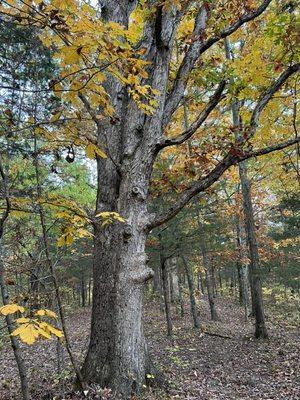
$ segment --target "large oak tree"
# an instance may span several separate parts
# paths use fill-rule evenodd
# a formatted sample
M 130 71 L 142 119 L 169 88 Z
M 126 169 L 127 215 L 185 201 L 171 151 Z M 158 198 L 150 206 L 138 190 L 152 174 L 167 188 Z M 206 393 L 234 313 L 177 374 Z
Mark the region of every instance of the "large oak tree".
M 87 31 L 96 17 L 115 31 L 115 40 L 110 43 L 104 38 L 100 44 L 113 53 L 117 35 L 122 36 L 121 26 L 127 29 L 137 6 L 143 14 L 142 33 L 133 46 L 134 52 L 127 65 L 124 55 L 128 50 L 125 46 L 125 35 L 121 40 L 113 59 L 100 67 L 92 61 L 95 53 L 95 36 L 91 37 L 92 57 L 88 58 L 88 37 L 81 34 L 71 43 L 72 36 L 71 27 L 65 27 L 66 20 L 59 15 L 75 5 L 75 1 L 65 1 L 63 7 L 56 1 L 52 2 L 57 9 L 48 13 L 51 29 L 63 39 L 66 55 L 63 67 L 83 58 L 86 66 L 85 71 L 94 70 L 83 85 L 71 86 L 71 91 L 75 92 L 94 124 L 93 128 L 86 124 L 86 138 L 95 133 L 96 144 L 105 150 L 107 158 L 103 158 L 101 152 L 95 151 L 97 162 L 98 189 L 95 216 L 107 211 L 120 213 L 127 221 L 123 224 L 115 223 L 104 228 L 97 218 L 93 218 L 94 235 L 93 300 L 90 343 L 82 371 L 84 378 L 89 382 L 97 382 L 103 387 L 111 387 L 121 394 L 123 398 L 129 398 L 132 392 L 140 391 L 148 374 L 153 372 L 144 337 L 142 319 L 142 307 L 143 287 L 153 274 L 147 263 L 145 248 L 147 236 L 151 230 L 169 221 L 196 195 L 204 191 L 212 185 L 232 166 L 246 159 L 279 150 L 299 142 L 299 137 L 293 137 L 283 142 L 271 143 L 268 147 L 256 148 L 254 137 L 259 126 L 260 116 L 272 98 L 299 69 L 299 65 L 292 59 L 285 62 L 272 81 L 269 82 L 249 108 L 251 116 L 236 140 L 219 155 L 215 164 L 209 171 L 198 171 L 198 178 L 185 189 L 166 213 L 155 214 L 148 210 L 151 199 L 149 193 L 151 176 L 154 164 L 161 151 L 171 146 L 177 146 L 191 139 L 219 106 L 229 91 L 229 80 L 225 73 L 214 85 L 210 81 L 207 87 L 210 97 L 193 122 L 177 136 L 170 136 L 167 132 L 171 122 L 185 100 L 185 92 L 193 73 L 204 68 L 213 48 L 223 44 L 223 40 L 264 15 L 272 5 L 272 0 L 254 1 L 231 1 L 225 17 L 217 24 L 218 16 L 227 6 L 221 2 L 203 1 L 172 1 L 100 0 L 101 11 L 87 20 L 85 8 L 84 15 Z M 188 44 L 178 49 L 176 38 L 178 30 L 187 16 L 194 21 Z M 96 98 L 83 91 L 100 73 L 104 89 L 98 103 Z M 142 91 L 135 83 L 136 79 L 156 96 L 150 111 L 139 101 Z M 111 67 L 119 62 L 120 70 L 128 68 L 130 79 L 125 80 Z M 45 4 L 37 0 L 38 13 L 33 16 L 35 23 L 45 11 Z M 106 117 L 104 111 L 108 101 L 113 108 L 110 117 Z M 54 81 L 55 92 L 61 91 Z M 82 29 L 77 20 L 76 30 Z M 80 22 L 81 15 L 79 10 L 77 18 Z M 98 87 L 93 87 L 91 91 L 96 92 Z

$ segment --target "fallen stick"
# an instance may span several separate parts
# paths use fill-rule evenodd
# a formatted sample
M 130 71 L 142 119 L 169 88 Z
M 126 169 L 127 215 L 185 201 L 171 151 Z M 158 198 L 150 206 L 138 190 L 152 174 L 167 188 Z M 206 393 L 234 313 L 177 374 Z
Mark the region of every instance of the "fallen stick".
M 203 333 L 208 335 L 213 336 L 219 337 L 227 339 L 234 339 L 230 336 L 223 335 L 216 333 L 212 333 L 207 331 L 203 331 Z

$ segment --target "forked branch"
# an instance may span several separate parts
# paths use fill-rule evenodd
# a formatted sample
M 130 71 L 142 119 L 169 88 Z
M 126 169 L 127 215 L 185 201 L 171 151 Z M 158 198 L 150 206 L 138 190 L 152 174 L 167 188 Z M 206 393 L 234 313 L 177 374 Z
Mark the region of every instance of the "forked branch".
M 181 144 L 193 136 L 193 135 L 205 121 L 213 110 L 214 110 L 217 105 L 225 96 L 223 93 L 226 83 L 225 81 L 222 81 L 213 95 L 210 99 L 206 106 L 200 113 L 197 118 L 190 126 L 190 127 L 183 132 L 179 135 L 173 138 L 163 138 L 158 145 L 159 150 L 163 148 L 168 146 L 177 145 Z
M 175 111 L 182 98 L 190 73 L 194 68 L 196 63 L 200 56 L 214 44 L 219 41 L 229 36 L 246 23 L 258 17 L 265 11 L 272 0 L 264 0 L 259 7 L 245 14 L 232 24 L 215 35 L 204 41 L 202 39 L 206 26 L 208 16 L 208 12 L 205 6 L 202 6 L 197 16 L 196 15 L 195 26 L 193 36 L 195 39 L 189 48 L 179 68 L 171 90 L 166 100 L 164 122 L 163 126 L 165 127 L 168 123 L 172 115 Z

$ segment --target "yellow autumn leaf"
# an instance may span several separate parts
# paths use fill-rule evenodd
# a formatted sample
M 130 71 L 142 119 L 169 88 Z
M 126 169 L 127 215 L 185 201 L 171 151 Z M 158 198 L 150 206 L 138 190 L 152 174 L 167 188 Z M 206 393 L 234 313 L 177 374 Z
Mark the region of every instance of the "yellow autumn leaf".
M 57 317 L 56 313 L 50 310 L 46 309 L 41 309 L 39 310 L 35 313 L 35 314 L 39 316 L 47 316 L 53 318 L 57 318 Z
M 0 314 L 5 315 L 5 316 L 11 314 L 12 314 L 18 311 L 22 313 L 25 311 L 24 307 L 20 306 L 16 304 L 7 304 L 9 305 L 5 305 L 0 308 Z
M 66 236 L 65 234 L 65 244 L 69 245 L 73 243 L 74 239 L 72 235 L 71 234 L 67 234 Z
M 59 120 L 62 114 L 62 112 L 60 111 L 56 113 L 50 118 L 49 122 L 55 122 Z
M 126 220 L 122 217 L 116 212 L 103 212 L 96 214 L 96 218 L 101 218 L 107 220 L 106 223 L 113 222 L 112 220 L 114 219 L 119 221 L 120 222 L 124 223 L 125 221 Z
M 90 238 L 94 236 L 86 229 L 81 228 L 76 231 L 76 232 L 79 238 L 87 237 L 91 237 Z
M 22 317 L 17 319 L 16 319 L 15 323 L 16 321 L 16 323 L 21 324 L 30 322 L 30 319 L 28 318 Z
M 38 338 L 39 334 L 37 330 L 33 324 L 27 323 L 29 324 L 23 324 L 16 329 L 12 332 L 12 336 L 17 336 L 19 335 L 21 341 L 25 343 L 30 345 L 34 343 Z
M 52 335 L 54 335 L 59 338 L 62 338 L 64 336 L 62 332 L 60 330 L 45 322 L 42 322 L 38 324 L 40 328 L 44 330 L 48 333 Z
M 91 159 L 94 159 L 96 156 L 97 155 L 102 158 L 107 158 L 106 154 L 102 151 L 99 147 L 92 143 L 90 143 L 86 146 L 85 150 L 87 157 Z
M 104 227 L 108 225 L 113 221 L 110 220 L 105 220 L 101 225 L 101 227 Z
M 74 239 L 74 237 L 69 233 L 63 235 L 57 239 L 57 246 L 60 247 L 66 245 L 71 245 L 73 243 Z
M 62 236 L 58 238 L 57 241 L 57 246 L 60 247 L 65 245 L 65 240 L 64 236 Z
M 36 328 L 39 334 L 40 335 L 45 338 L 47 339 L 51 339 L 51 334 L 49 333 L 45 330 L 39 326 L 36 326 Z

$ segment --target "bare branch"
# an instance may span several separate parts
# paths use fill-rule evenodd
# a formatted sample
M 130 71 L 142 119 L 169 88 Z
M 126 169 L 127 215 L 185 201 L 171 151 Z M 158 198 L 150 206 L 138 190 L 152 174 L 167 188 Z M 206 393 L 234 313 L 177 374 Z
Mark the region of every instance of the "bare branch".
M 173 138 L 163 138 L 158 145 L 159 150 L 163 148 L 168 146 L 177 145 L 181 144 L 190 138 L 205 121 L 213 110 L 214 110 L 217 105 L 226 95 L 222 95 L 224 89 L 226 85 L 226 81 L 221 81 L 221 82 L 215 92 L 211 97 L 205 108 L 201 111 L 196 120 L 191 124 L 189 128 L 179 135 Z
M 264 12 L 272 0 L 264 0 L 258 8 L 240 17 L 238 20 L 228 27 L 224 29 L 216 35 L 203 42 L 201 40 L 201 32 L 203 32 L 206 26 L 206 22 L 208 15 L 205 6 L 201 7 L 195 21 L 195 28 L 192 36 L 200 36 L 200 38 L 191 44 L 180 66 L 172 88 L 170 93 L 166 100 L 165 110 L 164 125 L 162 126 L 166 126 L 181 100 L 183 95 L 190 72 L 191 72 L 200 56 L 214 44 L 220 40 L 225 38 L 233 33 L 244 24 L 256 18 Z

